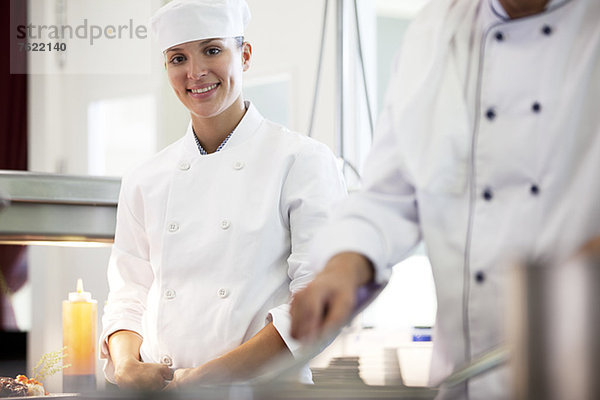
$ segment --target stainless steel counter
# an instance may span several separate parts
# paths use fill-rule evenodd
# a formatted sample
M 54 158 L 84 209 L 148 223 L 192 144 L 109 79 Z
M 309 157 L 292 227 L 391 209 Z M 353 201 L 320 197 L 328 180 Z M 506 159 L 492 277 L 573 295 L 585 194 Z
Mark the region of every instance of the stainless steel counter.
M 432 399 L 438 394 L 437 390 L 426 388 L 411 388 L 403 386 L 370 386 L 362 384 L 328 385 L 305 385 L 294 383 L 277 383 L 266 385 L 255 386 L 245 385 L 215 386 L 199 387 L 195 390 L 168 392 L 130 392 L 115 390 L 83 395 L 79 398 L 88 400 L 123 399 L 179 399 L 183 400 L 194 399 L 227 400 L 288 400 L 317 399 L 329 400 L 334 399 L 352 399 L 356 400 L 367 399 L 398 399 L 415 400 Z

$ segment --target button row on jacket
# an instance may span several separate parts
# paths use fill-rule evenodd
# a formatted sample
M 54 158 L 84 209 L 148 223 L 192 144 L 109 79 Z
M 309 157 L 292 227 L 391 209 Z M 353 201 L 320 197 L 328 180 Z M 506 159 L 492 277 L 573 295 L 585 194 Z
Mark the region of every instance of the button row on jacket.
M 541 29 L 541 31 L 544 35 L 548 36 L 552 34 L 553 30 L 553 28 L 552 27 L 548 25 L 544 25 Z M 498 42 L 502 42 L 506 38 L 504 33 L 501 31 L 497 31 L 494 36 L 495 38 Z
M 494 108 L 491 107 L 486 110 L 485 115 L 485 116 L 488 120 L 492 121 L 496 118 L 497 114 Z M 538 101 L 534 101 L 532 104 L 531 109 L 534 113 L 540 113 L 541 111 L 541 105 Z
M 164 295 L 165 298 L 170 300 L 175 298 L 176 296 L 176 291 L 172 289 L 169 289 L 165 290 Z M 217 294 L 220 298 L 224 298 L 228 297 L 229 293 L 229 291 L 225 288 L 222 288 L 218 289 Z
M 168 228 L 167 228 L 169 232 L 173 233 L 178 231 L 180 227 L 179 224 L 175 223 L 176 222 L 173 222 L 169 223 Z M 228 219 L 224 219 L 221 221 L 221 225 L 220 225 L 223 230 L 227 230 L 231 225 L 231 223 Z
M 489 188 L 485 188 L 483 192 L 482 197 L 487 201 L 491 201 L 493 198 L 493 191 Z M 540 193 L 540 189 L 538 185 L 533 183 L 530 187 L 530 193 L 535 196 L 536 196 Z
M 171 366 L 173 365 L 173 361 L 171 357 L 168 355 L 163 355 L 160 360 L 160 363 L 170 367 Z
M 482 194 L 482 197 L 487 201 L 491 201 L 493 198 L 493 192 L 491 188 L 485 188 Z M 531 194 L 535 196 L 536 196 L 540 193 L 540 189 L 538 185 L 536 184 L 532 184 L 529 189 Z
M 180 170 L 185 171 L 189 170 L 191 166 L 189 162 L 185 161 L 181 161 L 178 167 Z M 244 168 L 245 164 L 243 161 L 237 161 L 233 164 L 233 168 L 236 170 L 240 170 Z

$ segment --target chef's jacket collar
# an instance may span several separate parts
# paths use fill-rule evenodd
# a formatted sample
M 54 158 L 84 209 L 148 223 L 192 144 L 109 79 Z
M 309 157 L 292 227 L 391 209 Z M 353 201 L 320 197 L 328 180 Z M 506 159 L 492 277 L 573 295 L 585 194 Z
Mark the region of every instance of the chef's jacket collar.
M 211 153 L 206 155 L 201 155 L 198 150 L 194 137 L 194 134 L 191 120 L 188 126 L 187 132 L 184 139 L 183 154 L 184 158 L 189 159 L 200 157 L 209 157 L 226 152 L 230 149 L 244 142 L 252 136 L 258 129 L 264 119 L 264 118 L 256 108 L 250 101 L 245 101 L 246 112 L 242 119 L 233 131 L 231 136 L 223 148 L 218 152 Z
M 488 4 L 493 13 L 503 21 L 509 20 L 510 18 L 504 9 L 499 0 L 488 0 Z M 558 7 L 572 0 L 549 0 L 544 12 L 552 11 L 553 9 Z

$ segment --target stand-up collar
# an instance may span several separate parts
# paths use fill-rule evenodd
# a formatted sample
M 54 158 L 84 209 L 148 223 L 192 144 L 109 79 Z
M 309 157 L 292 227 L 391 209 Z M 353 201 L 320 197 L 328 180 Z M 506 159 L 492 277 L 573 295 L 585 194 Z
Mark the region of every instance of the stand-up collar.
M 191 121 L 190 122 L 184 139 L 183 148 L 183 156 L 188 159 L 192 159 L 198 157 L 211 157 L 226 152 L 230 149 L 241 144 L 251 137 L 256 132 L 263 121 L 265 119 L 250 101 L 245 101 L 246 108 L 246 112 L 240 122 L 233 131 L 231 136 L 222 149 L 218 152 L 205 155 L 201 155 L 198 150 L 195 139 Z

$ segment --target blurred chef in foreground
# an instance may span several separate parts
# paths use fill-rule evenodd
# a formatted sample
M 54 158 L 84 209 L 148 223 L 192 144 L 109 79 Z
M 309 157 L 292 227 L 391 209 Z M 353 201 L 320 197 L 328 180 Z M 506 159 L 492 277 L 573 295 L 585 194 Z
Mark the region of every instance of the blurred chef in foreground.
M 502 278 L 504 266 L 519 256 L 535 257 L 561 262 L 600 234 L 600 6 L 598 0 L 432 0 L 408 29 L 397 64 L 365 172 L 363 191 L 353 195 L 337 209 L 328 227 L 316 237 L 315 264 L 326 266 L 306 289 L 295 294 L 292 304 L 292 336 L 309 340 L 342 325 L 352 313 L 357 288 L 370 282 L 383 283 L 389 278 L 392 266 L 402 260 L 423 239 L 432 265 L 438 301 L 431 383 L 439 382 L 462 364 L 503 343 Z M 509 397 L 508 373 L 504 367 L 440 393 L 443 399 L 497 399 Z
M 245 0 L 175 0 L 162 7 L 153 17 L 151 25 L 164 56 L 168 79 L 179 100 L 190 111 L 191 121 L 184 136 L 124 177 L 119 202 L 115 240 L 108 269 L 110 293 L 103 317 L 103 333 L 100 341 L 102 358 L 106 359 L 105 373 L 108 380 L 124 388 L 161 389 L 172 379 L 169 388 L 195 383 L 227 382 L 249 377 L 275 356 L 296 351 L 297 344 L 289 335 L 289 301 L 293 292 L 306 285 L 315 272 L 307 261 L 307 247 L 316 228 L 324 223 L 331 207 L 345 196 L 345 187 L 331 151 L 324 145 L 267 120 L 242 96 L 242 73 L 250 67 L 252 48 L 242 37 L 251 15 Z M 311 382 L 310 370 L 304 368 L 300 380 Z

